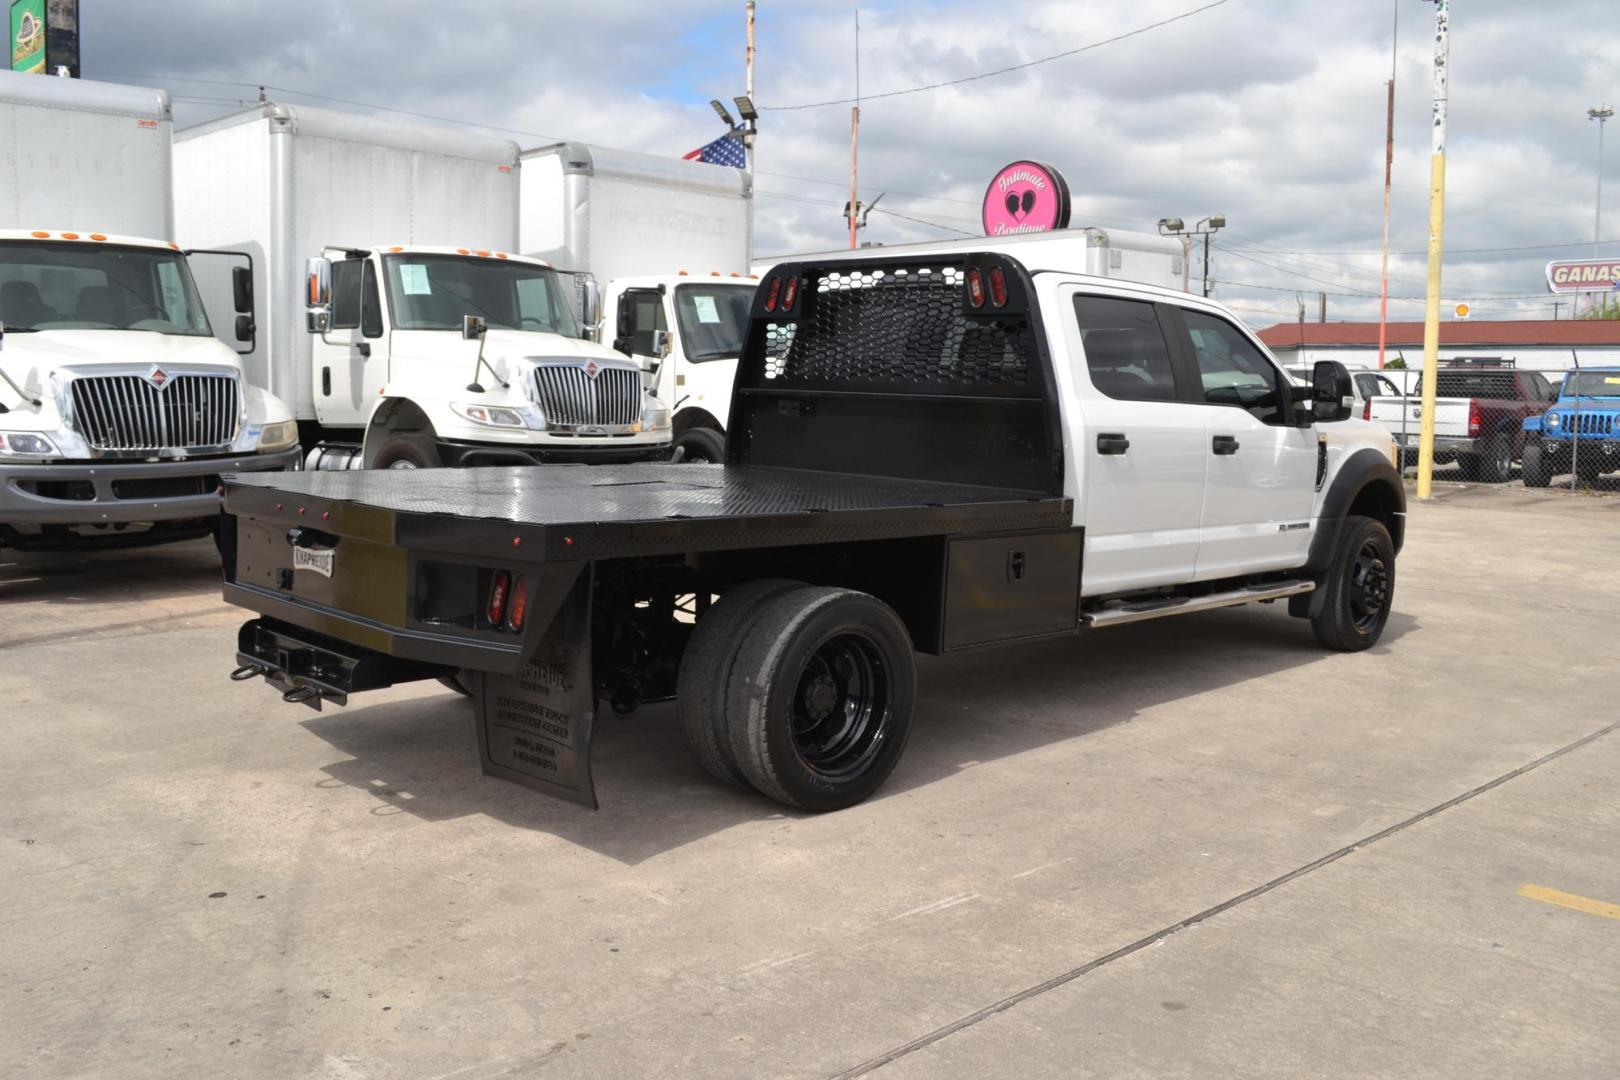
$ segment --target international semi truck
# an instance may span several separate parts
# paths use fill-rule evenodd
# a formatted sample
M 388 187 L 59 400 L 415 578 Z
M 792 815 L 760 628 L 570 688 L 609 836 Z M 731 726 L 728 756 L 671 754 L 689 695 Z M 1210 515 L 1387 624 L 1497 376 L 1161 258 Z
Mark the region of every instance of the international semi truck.
M 444 678 L 470 692 L 484 771 L 588 806 L 597 803 L 589 756 L 598 704 L 621 712 L 672 697 L 688 748 L 712 776 L 808 811 L 839 810 L 872 795 L 901 760 L 916 706 L 914 657 L 1085 634 L 1242 604 L 1282 602 L 1330 650 L 1361 651 L 1379 642 L 1392 608 L 1406 499 L 1388 431 L 1352 416 L 1350 374 L 1335 361 L 1317 363 L 1310 387 L 1296 386 L 1253 333 L 1220 304 L 1179 291 L 1094 276 L 1012 242 L 984 240 L 976 251 L 791 262 L 768 270 L 751 301 L 722 468 L 656 464 L 445 474 L 348 473 L 229 478 L 226 599 L 256 613 L 238 632 L 233 678 L 265 678 L 288 702 L 344 704 L 355 693 L 412 680 Z
M 581 321 L 569 281 L 545 260 L 519 255 L 519 152 L 514 142 L 433 125 L 271 102 L 180 132 L 175 139 L 179 229 L 186 242 L 251 253 L 268 316 L 247 368 L 255 380 L 293 402 L 310 469 L 323 470 L 617 461 L 667 457 L 670 439 L 669 412 L 643 386 L 639 364 L 593 339 L 587 327 L 600 303 L 596 289 L 588 289 Z
M 673 459 L 697 464 L 722 461 L 725 419 L 749 303 L 758 280 L 749 273 L 753 227 L 752 179 L 741 169 L 569 142 L 524 151 L 521 165 L 522 251 L 545 260 L 582 283 L 593 282 L 601 289 L 604 320 L 594 327 L 598 339 L 637 361 L 649 391 L 672 413 Z
M 0 72 L 0 427 L 0 547 L 36 550 L 147 543 L 207 534 L 218 520 L 220 473 L 297 468 L 301 462 L 292 414 L 285 404 L 247 379 L 236 348 L 250 348 L 257 332 L 248 257 L 185 251 L 174 241 L 170 104 L 163 90 Z

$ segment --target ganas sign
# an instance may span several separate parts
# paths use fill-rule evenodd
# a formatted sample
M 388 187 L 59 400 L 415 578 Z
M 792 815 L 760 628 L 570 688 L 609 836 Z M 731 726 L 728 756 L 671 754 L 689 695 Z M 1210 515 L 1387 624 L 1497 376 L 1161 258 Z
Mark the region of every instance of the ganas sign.
M 1620 259 L 1601 259 L 1595 260 L 1561 261 L 1550 262 L 1545 269 L 1550 292 L 1590 292 L 1611 290 L 1620 285 Z

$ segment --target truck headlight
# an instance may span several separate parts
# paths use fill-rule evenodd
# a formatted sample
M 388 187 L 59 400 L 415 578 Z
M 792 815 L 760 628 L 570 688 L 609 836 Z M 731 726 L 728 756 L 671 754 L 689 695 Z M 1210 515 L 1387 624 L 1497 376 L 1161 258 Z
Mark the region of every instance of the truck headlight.
M 44 458 L 60 456 L 57 448 L 47 436 L 29 432 L 0 432 L 0 456 L 11 457 Z
M 289 420 L 265 424 L 261 430 L 257 446 L 258 452 L 264 453 L 285 450 L 297 444 L 298 436 L 296 421 Z
M 662 402 L 650 395 L 645 395 L 643 409 L 643 424 L 644 430 L 652 432 L 669 430 L 671 426 L 671 415 L 669 410 Z
M 1560 426 L 1561 422 L 1559 415 L 1554 412 L 1546 415 L 1545 422 L 1546 426 L 1550 428 L 1556 428 Z
M 508 428 L 525 428 L 529 426 L 522 413 L 515 409 L 505 407 L 474 404 L 453 403 L 451 407 L 457 413 L 466 419 L 481 425 Z

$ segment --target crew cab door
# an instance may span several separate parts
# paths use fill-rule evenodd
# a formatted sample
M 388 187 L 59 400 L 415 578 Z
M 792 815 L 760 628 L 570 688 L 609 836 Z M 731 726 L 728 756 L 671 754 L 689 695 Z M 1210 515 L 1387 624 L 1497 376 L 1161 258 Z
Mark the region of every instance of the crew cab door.
M 1114 296 L 1089 294 L 1072 287 L 1063 291 L 1072 307 L 1065 311 L 1076 401 L 1083 424 L 1070 424 L 1076 441 L 1070 450 L 1081 488 L 1077 501 L 1085 531 L 1082 594 L 1093 596 L 1189 582 L 1195 573 L 1207 467 L 1205 407 L 1190 401 L 1185 365 L 1176 361 L 1179 327 L 1167 305 Z
M 312 371 L 317 415 L 323 424 L 349 428 L 365 424 L 378 389 L 386 382 L 388 359 L 383 344 L 384 324 L 375 268 L 369 258 L 339 257 L 332 251 L 332 300 L 330 329 L 312 339 Z
M 1181 308 L 1173 311 L 1186 344 L 1185 354 L 1197 381 L 1197 397 L 1203 417 L 1206 478 L 1195 580 L 1210 580 L 1299 566 L 1305 562 L 1313 533 L 1311 520 L 1318 458 L 1318 436 L 1313 426 L 1297 426 L 1288 377 L 1239 326 L 1212 312 Z

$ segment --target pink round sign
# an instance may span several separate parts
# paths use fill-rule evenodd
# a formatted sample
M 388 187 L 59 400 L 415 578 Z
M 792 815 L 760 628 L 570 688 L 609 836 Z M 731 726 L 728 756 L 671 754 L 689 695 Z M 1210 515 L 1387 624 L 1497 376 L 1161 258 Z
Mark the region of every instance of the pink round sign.
M 1013 162 L 1000 170 L 991 182 L 985 196 L 982 217 L 986 236 L 999 236 L 1041 232 L 1063 228 L 1068 225 L 1070 213 L 1069 191 L 1061 174 L 1050 165 L 1026 160 Z

